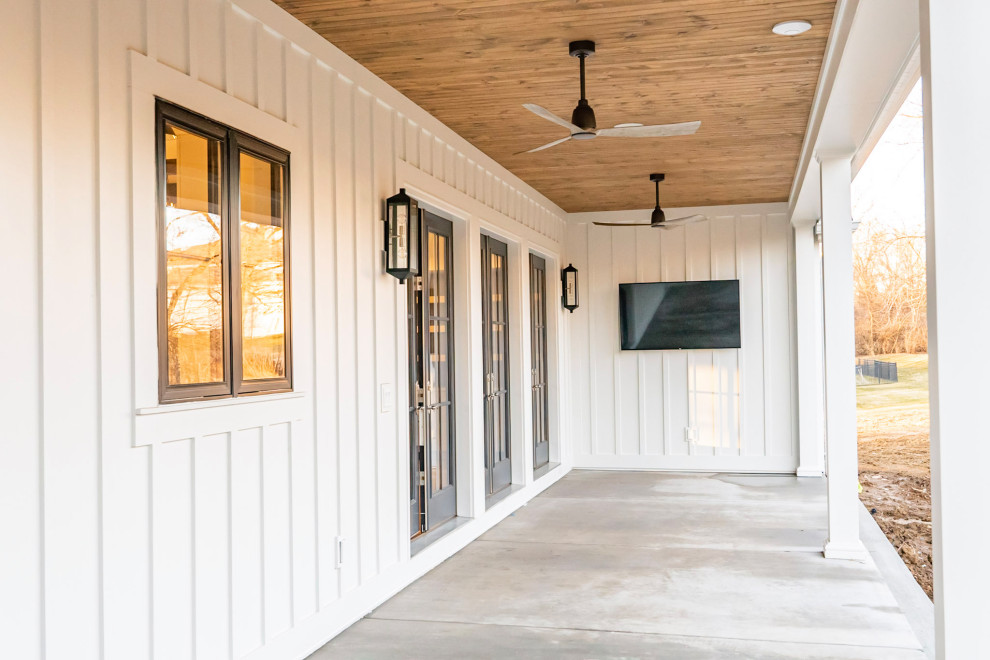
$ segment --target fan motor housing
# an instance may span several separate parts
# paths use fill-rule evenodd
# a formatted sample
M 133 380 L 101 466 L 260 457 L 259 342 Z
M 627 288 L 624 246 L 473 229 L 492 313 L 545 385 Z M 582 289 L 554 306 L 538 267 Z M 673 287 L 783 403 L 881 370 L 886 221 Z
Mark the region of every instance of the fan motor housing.
M 581 99 L 575 108 L 572 113 L 571 123 L 587 131 L 596 129 L 596 120 L 594 112 L 592 108 L 585 99 Z

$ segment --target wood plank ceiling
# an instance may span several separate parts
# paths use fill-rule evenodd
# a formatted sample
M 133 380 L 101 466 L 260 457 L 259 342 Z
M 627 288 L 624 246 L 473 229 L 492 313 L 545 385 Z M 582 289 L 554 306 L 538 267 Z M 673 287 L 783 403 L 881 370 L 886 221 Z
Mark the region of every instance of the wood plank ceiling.
M 830 29 L 835 0 L 276 0 L 280 5 L 570 213 L 653 207 L 653 189 L 647 175 L 658 170 L 668 175 L 661 187 L 661 203 L 668 207 L 783 201 L 788 197 Z M 524 110 L 522 103 L 537 103 L 568 120 L 579 96 L 578 60 L 568 56 L 568 42 L 585 38 L 597 42 L 597 54 L 587 61 L 587 96 L 595 111 L 599 128 L 626 122 L 649 124 L 701 120 L 701 129 L 693 136 L 636 139 L 610 138 L 569 142 L 535 154 L 517 153 L 565 136 L 567 131 Z M 774 23 L 791 19 L 810 20 L 813 29 L 797 37 L 777 36 L 770 31 Z

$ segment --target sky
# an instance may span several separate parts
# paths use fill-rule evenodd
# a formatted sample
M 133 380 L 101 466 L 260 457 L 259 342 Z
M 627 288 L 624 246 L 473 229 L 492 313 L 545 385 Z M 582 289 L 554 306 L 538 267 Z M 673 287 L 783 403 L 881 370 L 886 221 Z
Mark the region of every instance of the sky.
M 923 130 L 921 84 L 919 80 L 854 180 L 852 186 L 853 219 L 863 222 L 877 222 L 913 233 L 923 231 L 925 220 Z

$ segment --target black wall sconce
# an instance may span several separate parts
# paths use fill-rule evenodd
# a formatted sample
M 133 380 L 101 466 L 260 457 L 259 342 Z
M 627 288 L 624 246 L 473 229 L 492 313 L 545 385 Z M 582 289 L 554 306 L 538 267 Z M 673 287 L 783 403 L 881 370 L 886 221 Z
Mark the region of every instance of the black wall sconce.
M 420 271 L 419 237 L 420 213 L 416 200 L 407 195 L 403 187 L 399 192 L 386 200 L 385 236 L 386 272 L 404 282 L 408 277 L 418 275 Z
M 578 295 L 577 269 L 570 264 L 561 271 L 562 289 L 562 301 L 563 307 L 572 313 L 579 306 Z

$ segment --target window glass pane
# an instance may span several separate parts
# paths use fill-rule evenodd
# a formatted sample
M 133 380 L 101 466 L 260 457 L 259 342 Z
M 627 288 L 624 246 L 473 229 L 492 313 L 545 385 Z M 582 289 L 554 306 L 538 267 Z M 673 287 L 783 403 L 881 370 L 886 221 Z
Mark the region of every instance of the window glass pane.
M 284 204 L 284 166 L 247 153 L 241 152 L 239 159 L 240 209 L 239 230 L 241 267 L 242 335 L 243 380 L 253 380 L 286 377 L 285 321 Z
M 220 216 L 220 141 L 202 136 L 165 122 L 165 199 L 166 296 L 167 369 L 169 385 L 217 383 L 224 381 L 222 230 Z

